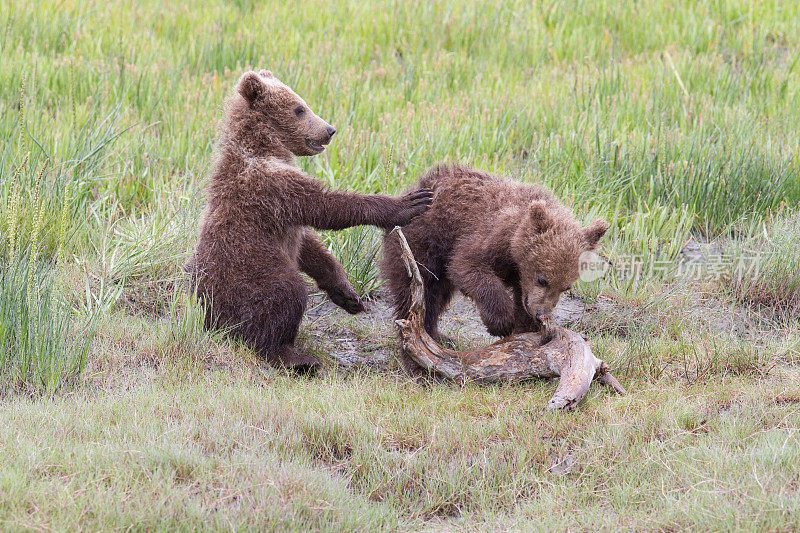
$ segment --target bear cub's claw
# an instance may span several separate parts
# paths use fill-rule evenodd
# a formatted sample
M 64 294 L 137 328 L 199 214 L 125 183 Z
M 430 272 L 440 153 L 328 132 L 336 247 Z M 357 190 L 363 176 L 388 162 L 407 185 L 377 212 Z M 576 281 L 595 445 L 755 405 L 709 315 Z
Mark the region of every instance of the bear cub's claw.
M 440 333 L 436 333 L 436 334 L 432 336 L 437 343 L 448 349 L 457 350 L 458 346 L 456 342 L 453 338 L 446 335 Z
M 315 357 L 302 350 L 295 350 L 281 360 L 282 365 L 292 372 L 298 375 L 315 376 L 321 373 L 321 362 Z
M 423 214 L 429 207 L 433 201 L 434 195 L 434 190 L 429 188 L 421 188 L 410 192 L 398 198 L 398 210 L 394 223 L 389 226 L 403 226 L 407 224 L 417 216 Z
M 363 302 L 351 287 L 337 287 L 326 291 L 332 302 L 349 313 L 352 314 L 356 314 L 365 310 L 365 306 Z

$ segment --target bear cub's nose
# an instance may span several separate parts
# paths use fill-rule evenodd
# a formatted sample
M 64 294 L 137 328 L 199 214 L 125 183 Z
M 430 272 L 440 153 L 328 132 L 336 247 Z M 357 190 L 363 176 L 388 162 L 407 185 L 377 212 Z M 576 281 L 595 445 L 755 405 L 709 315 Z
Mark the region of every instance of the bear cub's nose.
M 327 132 L 329 137 L 331 137 L 336 133 L 336 129 L 333 127 L 329 125 L 328 125 L 326 129 Z

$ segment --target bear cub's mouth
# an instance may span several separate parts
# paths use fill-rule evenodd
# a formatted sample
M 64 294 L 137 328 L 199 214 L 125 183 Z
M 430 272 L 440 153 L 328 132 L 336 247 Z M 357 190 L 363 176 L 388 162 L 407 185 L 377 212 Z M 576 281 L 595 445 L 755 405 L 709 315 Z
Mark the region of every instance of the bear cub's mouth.
M 306 139 L 306 144 L 313 152 L 317 153 L 321 153 L 325 149 L 325 145 L 327 145 L 329 141 L 323 142 L 317 142 L 310 139 Z

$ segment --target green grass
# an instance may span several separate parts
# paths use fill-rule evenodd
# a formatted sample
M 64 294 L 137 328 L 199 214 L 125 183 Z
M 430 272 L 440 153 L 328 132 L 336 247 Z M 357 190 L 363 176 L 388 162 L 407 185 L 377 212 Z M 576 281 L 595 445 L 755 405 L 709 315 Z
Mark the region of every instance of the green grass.
M 94 315 L 86 316 L 84 321 L 76 320 L 64 293 L 62 282 L 57 272 L 41 269 L 34 259 L 34 252 L 2 262 L 0 273 L 0 385 L 0 398 L 11 392 L 53 392 L 65 384 L 74 382 L 84 368 L 88 351 L 94 334 Z
M 730 273 L 731 291 L 735 299 L 741 302 L 759 307 L 776 308 L 791 316 L 797 316 L 800 305 L 800 256 L 797 252 L 797 245 L 800 240 L 800 214 L 796 211 L 782 212 L 766 227 L 760 228 L 746 240 L 734 243 L 731 252 L 737 260 L 735 269 Z
M 66 227 L 72 205 L 69 189 L 59 191 L 58 184 L 45 179 L 48 175 L 49 160 L 33 164 L 28 151 L 15 166 L 11 178 L 4 183 L 3 226 L 0 235 L 4 254 L 0 259 L 0 384 L 0 396 L 12 392 L 53 392 L 66 383 L 74 382 L 83 370 L 94 331 L 95 314 L 85 314 L 82 320 L 75 320 L 69 301 L 71 294 L 64 282 L 66 264 L 65 251 L 70 239 Z M 46 211 L 55 211 L 56 215 L 46 217 Z M 20 148 L 26 144 L 19 140 Z M 63 196 L 59 206 L 58 196 Z
M 0 4 L 0 329 L 0 408 L 7 423 L 0 432 L 0 524 L 7 529 L 267 529 L 372 530 L 579 529 L 796 529 L 800 333 L 797 252 L 800 193 L 800 8 L 792 2 L 700 1 L 320 2 L 55 2 L 10 0 Z M 271 372 L 240 346 L 201 329 L 202 311 L 186 294 L 181 267 L 193 246 L 220 108 L 243 69 L 270 68 L 340 132 L 324 154 L 298 163 L 332 187 L 397 194 L 434 163 L 454 160 L 513 179 L 547 184 L 586 222 L 601 216 L 612 224 L 601 251 L 616 267 L 631 259 L 641 263 L 643 276 L 611 275 L 573 290 L 593 310 L 575 323 L 632 392 L 624 399 L 593 390 L 582 407 L 568 416 L 541 412 L 553 384 L 479 388 L 414 383 L 395 370 L 345 372 L 331 365 L 325 378 L 308 380 Z M 371 228 L 324 234 L 360 295 L 376 295 L 379 234 Z M 710 280 L 675 278 L 688 240 L 718 245 L 725 261 Z M 380 350 L 392 346 L 392 329 L 343 321 L 336 326 Z M 312 322 L 300 335 L 313 351 L 340 343 L 339 330 L 317 330 Z M 757 254 L 762 257 L 756 277 L 735 271 L 736 261 Z

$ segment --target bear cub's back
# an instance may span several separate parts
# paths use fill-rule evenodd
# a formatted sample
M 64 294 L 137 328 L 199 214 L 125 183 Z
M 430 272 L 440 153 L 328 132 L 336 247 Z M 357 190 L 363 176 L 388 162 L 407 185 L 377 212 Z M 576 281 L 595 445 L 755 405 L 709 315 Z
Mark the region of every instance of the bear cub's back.
M 432 188 L 435 192 L 434 201 L 429 211 L 411 224 L 418 227 L 424 226 L 430 231 L 446 230 L 455 237 L 476 231 L 495 220 L 500 211 L 513 211 L 527 209 L 531 202 L 541 200 L 557 211 L 565 210 L 559 201 L 546 189 L 537 185 L 520 183 L 515 181 L 501 178 L 461 165 L 437 165 L 419 179 L 417 187 Z

